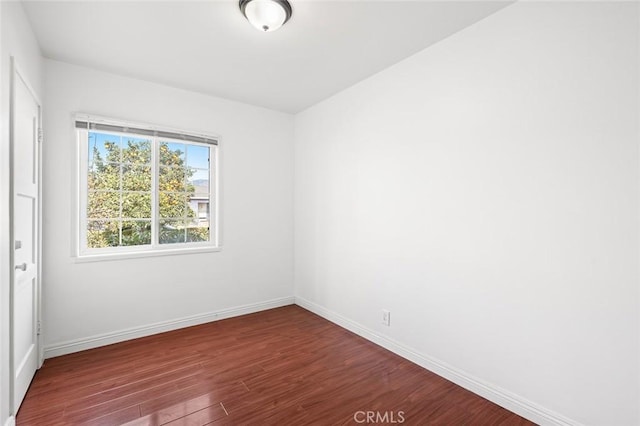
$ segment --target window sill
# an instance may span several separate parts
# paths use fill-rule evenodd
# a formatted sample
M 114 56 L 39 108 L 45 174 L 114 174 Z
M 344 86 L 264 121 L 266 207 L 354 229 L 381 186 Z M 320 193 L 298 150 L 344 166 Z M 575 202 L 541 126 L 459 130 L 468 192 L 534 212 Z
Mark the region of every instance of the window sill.
M 137 251 L 117 253 L 93 254 L 85 254 L 76 256 L 74 259 L 76 263 L 82 263 L 103 261 L 122 260 L 139 258 L 177 255 L 196 254 L 200 253 L 217 252 L 221 251 L 221 247 L 196 247 L 173 249 L 162 249 L 141 251 Z

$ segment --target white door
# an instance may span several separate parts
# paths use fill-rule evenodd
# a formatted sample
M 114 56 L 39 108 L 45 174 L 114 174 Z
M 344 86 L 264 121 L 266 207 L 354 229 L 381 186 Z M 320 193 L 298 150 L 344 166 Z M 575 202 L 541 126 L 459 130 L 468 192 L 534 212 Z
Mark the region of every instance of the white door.
M 39 366 L 38 324 L 39 292 L 39 164 L 40 106 L 29 86 L 14 66 L 12 89 L 11 121 L 12 163 L 12 225 L 14 274 L 11 296 L 11 331 L 13 382 L 13 411 L 17 413 L 36 370 Z

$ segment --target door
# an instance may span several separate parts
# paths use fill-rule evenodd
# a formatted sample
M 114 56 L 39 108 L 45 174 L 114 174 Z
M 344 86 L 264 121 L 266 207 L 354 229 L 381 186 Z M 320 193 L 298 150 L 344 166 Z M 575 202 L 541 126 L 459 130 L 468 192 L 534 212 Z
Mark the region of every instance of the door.
M 10 124 L 12 160 L 11 166 L 12 209 L 11 224 L 13 244 L 12 257 L 14 266 L 11 293 L 11 310 L 12 390 L 13 412 L 17 413 L 36 370 L 40 364 L 38 339 L 39 309 L 39 259 L 40 255 L 39 222 L 39 196 L 40 106 L 32 91 L 14 64 L 12 75 L 11 120 Z

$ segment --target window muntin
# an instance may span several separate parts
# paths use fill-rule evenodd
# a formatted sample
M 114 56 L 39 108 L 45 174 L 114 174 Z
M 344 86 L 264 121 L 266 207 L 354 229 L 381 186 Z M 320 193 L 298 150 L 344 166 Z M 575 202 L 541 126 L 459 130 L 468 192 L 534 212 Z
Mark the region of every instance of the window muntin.
M 81 151 L 80 201 L 81 209 L 79 255 L 86 255 L 199 247 L 217 247 L 217 205 L 214 195 L 216 187 L 217 140 L 210 138 L 195 136 L 177 139 L 178 134 L 147 129 L 145 135 L 114 131 L 115 125 L 98 126 L 88 122 L 76 122 Z

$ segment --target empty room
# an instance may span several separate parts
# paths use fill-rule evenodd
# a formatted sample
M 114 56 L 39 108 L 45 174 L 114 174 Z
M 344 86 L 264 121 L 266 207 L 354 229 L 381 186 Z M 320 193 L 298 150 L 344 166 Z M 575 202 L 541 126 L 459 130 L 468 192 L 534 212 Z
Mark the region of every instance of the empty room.
M 636 1 L 225 0 L 180 1 L 58 0 L 0 0 L 0 426 L 55 425 L 497 425 L 640 426 L 640 3 Z

